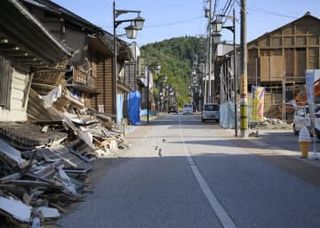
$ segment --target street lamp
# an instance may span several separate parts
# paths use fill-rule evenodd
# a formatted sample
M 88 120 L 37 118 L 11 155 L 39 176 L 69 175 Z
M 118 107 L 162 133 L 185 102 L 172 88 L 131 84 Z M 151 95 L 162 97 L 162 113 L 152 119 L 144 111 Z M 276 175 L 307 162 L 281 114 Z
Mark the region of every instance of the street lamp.
M 237 115 L 238 117 L 237 110 L 237 92 L 238 84 L 237 86 L 236 67 L 236 46 L 235 41 L 236 37 L 235 16 L 235 9 L 233 9 L 233 13 L 232 22 L 233 20 L 232 26 L 223 26 L 222 21 L 217 19 L 216 20 L 212 22 L 212 27 L 214 34 L 220 34 L 220 33 L 223 28 L 228 30 L 232 32 L 233 34 L 233 52 L 234 56 L 233 61 L 234 73 L 233 71 L 234 87 L 234 102 L 235 116 L 234 114 L 235 122 L 235 137 L 239 136 L 238 135 L 238 120 Z M 217 15 L 220 16 L 225 17 L 225 15 Z
M 161 87 L 160 91 L 161 91 L 159 94 L 161 102 L 160 107 L 161 105 L 160 109 L 160 112 L 163 112 L 165 101 L 165 97 L 166 91 L 165 87 L 167 82 L 167 78 L 168 80 L 167 76 L 163 76 L 165 77 L 162 77 L 161 82 L 161 86 L 159 87 Z
M 130 22 L 131 24 L 123 29 L 127 30 L 126 31 L 126 35 L 128 39 L 135 39 L 137 35 L 137 31 L 142 29 L 145 20 L 140 16 L 141 11 L 137 10 L 128 10 L 116 9 L 115 2 L 115 0 L 113 0 L 113 46 L 114 56 L 113 65 L 114 63 L 113 70 L 113 77 L 112 92 L 114 96 L 113 97 L 113 112 L 117 117 L 117 97 L 116 99 L 117 93 L 117 86 L 118 72 L 117 59 L 118 55 L 117 44 L 117 35 L 116 30 L 119 25 L 123 23 Z M 117 18 L 121 15 L 128 13 L 135 13 L 138 15 L 133 19 L 117 20 Z
M 135 39 L 137 35 L 138 29 L 132 24 L 124 28 L 126 31 L 126 35 L 128 39 Z
M 223 24 L 221 20 L 216 19 L 216 21 L 215 19 L 212 23 L 212 29 L 214 33 L 220 33 L 222 29 L 223 25 L 222 27 Z
M 154 71 L 157 75 L 159 73 L 161 69 L 161 65 L 159 63 L 155 65 L 149 65 L 147 70 L 147 122 L 149 125 L 149 120 L 150 104 L 149 96 L 150 90 L 150 71 Z
M 138 13 L 138 16 L 134 19 L 134 23 L 133 21 L 135 27 L 139 30 L 142 30 L 144 23 L 145 19 L 140 16 L 140 13 Z
M 210 36 L 212 36 L 212 40 L 213 44 L 219 44 L 220 43 L 221 35 L 220 33 L 216 32 L 215 32 Z

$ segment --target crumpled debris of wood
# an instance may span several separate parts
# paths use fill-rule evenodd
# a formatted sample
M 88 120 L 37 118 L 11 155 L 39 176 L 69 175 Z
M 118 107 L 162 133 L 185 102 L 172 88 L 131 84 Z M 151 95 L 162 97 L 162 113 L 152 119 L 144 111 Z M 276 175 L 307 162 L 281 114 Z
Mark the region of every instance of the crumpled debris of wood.
M 91 109 L 85 109 L 81 102 L 76 100 L 63 86 L 55 90 L 59 92 L 59 96 L 53 97 L 54 92 L 47 95 L 39 96 L 36 91 L 32 91 L 31 103 L 29 102 L 32 120 L 41 120 L 37 123 L 22 123 L 0 124 L 0 223 L 11 224 L 29 227 L 39 227 L 59 217 L 72 202 L 82 201 L 86 178 L 92 169 L 92 161 L 97 158 L 107 157 L 129 147 L 123 135 L 112 121 L 110 117 L 104 114 L 98 113 Z

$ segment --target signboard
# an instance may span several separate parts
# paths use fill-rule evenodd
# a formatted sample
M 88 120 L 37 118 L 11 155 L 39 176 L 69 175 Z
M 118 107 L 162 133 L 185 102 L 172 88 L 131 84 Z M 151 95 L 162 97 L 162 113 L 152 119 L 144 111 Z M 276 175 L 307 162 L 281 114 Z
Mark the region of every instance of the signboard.
M 315 75 L 314 70 L 307 70 L 306 75 L 306 87 L 307 99 L 309 106 L 313 106 L 314 102 L 314 87 Z
M 319 79 L 319 70 L 307 70 L 306 73 L 306 85 L 307 101 L 309 106 L 311 122 L 313 133 L 315 136 L 315 122 L 314 103 L 314 82 Z M 316 155 L 316 142 L 315 138 L 317 137 L 313 137 L 313 145 L 314 155 Z
M 315 118 L 314 113 L 314 88 L 315 74 L 314 70 L 307 70 L 306 73 L 306 85 L 307 101 L 309 106 L 310 114 L 310 119 L 311 117 L 313 132 L 314 130 L 314 122 Z
M 263 121 L 264 115 L 264 87 L 255 87 L 254 85 L 252 93 L 253 94 L 252 105 L 252 121 L 259 122 L 259 121 Z

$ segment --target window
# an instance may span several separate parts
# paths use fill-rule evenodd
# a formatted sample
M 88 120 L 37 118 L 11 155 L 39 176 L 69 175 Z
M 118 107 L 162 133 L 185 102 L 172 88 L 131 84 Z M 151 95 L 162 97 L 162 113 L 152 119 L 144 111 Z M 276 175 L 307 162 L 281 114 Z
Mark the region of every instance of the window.
M 219 105 L 215 105 L 213 104 L 211 105 L 205 105 L 204 110 L 207 111 L 219 111 Z

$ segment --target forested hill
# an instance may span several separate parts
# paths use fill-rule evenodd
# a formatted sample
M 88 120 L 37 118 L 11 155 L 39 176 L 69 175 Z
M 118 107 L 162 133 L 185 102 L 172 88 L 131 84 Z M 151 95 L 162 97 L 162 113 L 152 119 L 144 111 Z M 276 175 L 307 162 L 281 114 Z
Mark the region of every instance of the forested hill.
M 160 76 L 154 78 L 156 83 L 160 82 L 161 77 L 168 76 L 168 83 L 173 86 L 178 96 L 178 103 L 180 107 L 184 104 L 189 102 L 188 93 L 188 89 L 189 83 L 192 67 L 193 60 L 195 59 L 195 55 L 202 59 L 204 42 L 204 38 L 190 37 L 180 37 L 166 40 L 159 42 L 148 44 L 141 47 L 142 55 L 149 64 L 160 63 L 162 67 L 161 69 Z M 156 96 L 159 91 L 155 90 Z

